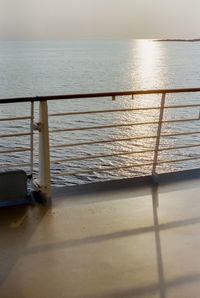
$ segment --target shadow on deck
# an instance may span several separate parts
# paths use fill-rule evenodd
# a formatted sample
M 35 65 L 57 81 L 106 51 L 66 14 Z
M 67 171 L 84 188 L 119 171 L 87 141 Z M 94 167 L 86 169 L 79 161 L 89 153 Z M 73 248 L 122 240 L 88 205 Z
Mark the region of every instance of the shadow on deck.
M 19 206 L 0 209 L 1 224 L 0 229 L 1 240 L 0 251 L 0 297 L 70 297 L 104 298 L 139 297 L 199 297 L 200 289 L 200 261 L 199 257 L 200 243 L 199 233 L 200 229 L 200 178 L 195 178 L 190 180 L 178 181 L 168 184 L 140 186 L 108 191 L 84 193 L 80 194 L 74 190 L 68 195 L 62 190 L 54 192 L 55 198 L 60 197 L 60 200 L 54 200 L 52 207 L 38 206 Z

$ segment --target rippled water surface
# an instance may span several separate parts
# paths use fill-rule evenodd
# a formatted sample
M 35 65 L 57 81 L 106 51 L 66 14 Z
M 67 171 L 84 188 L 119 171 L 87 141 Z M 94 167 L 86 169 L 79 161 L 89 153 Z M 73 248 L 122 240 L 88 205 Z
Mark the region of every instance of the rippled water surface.
M 164 42 L 157 42 L 141 40 L 125 40 L 121 41 L 103 40 L 101 41 L 4 41 L 0 41 L 0 98 L 63 94 L 150 89 L 200 87 L 200 43 Z M 69 159 L 121 153 L 140 152 L 118 156 L 74 161 L 52 163 L 51 168 L 52 174 L 67 173 L 126 166 L 152 163 L 153 157 L 151 150 L 155 147 L 155 139 L 149 139 L 88 145 L 51 149 L 51 160 Z M 147 122 L 158 121 L 159 110 L 148 110 L 146 111 L 137 111 L 66 116 L 49 118 L 49 126 L 50 130 L 91 126 L 114 125 L 137 122 Z M 97 110 L 132 108 L 154 106 L 160 106 L 161 95 L 144 95 L 146 96 L 124 97 L 119 97 L 114 101 L 109 98 L 86 99 L 55 101 L 49 103 L 49 113 Z M 155 135 L 157 131 L 157 125 L 139 125 L 127 127 L 119 127 L 86 131 L 78 131 L 55 133 L 50 133 L 50 146 L 105 140 Z M 94 172 L 90 174 L 78 174 L 54 178 L 53 183 L 60 185 L 83 183 L 143 175 L 151 172 L 151 166 L 138 166 L 107 172 Z M 30 115 L 30 103 L 23 104 L 0 105 L 0 118 Z M 159 161 L 194 157 L 199 155 L 200 146 L 192 149 L 161 151 L 159 155 Z M 194 144 L 200 144 L 199 134 L 180 137 L 170 137 L 161 139 L 161 148 Z M 163 120 L 198 118 L 200 109 L 196 107 L 187 109 L 166 109 Z M 1 135 L 24 132 L 28 132 L 30 128 L 30 120 L 22 120 L 18 121 L 0 122 L 1 130 Z M 172 123 L 163 125 L 162 133 L 186 132 L 199 130 L 199 121 Z M 0 138 L 0 151 L 30 147 L 29 137 L 23 136 L 19 138 Z M 170 105 L 200 103 L 200 93 L 189 94 L 167 95 L 166 105 Z M 0 154 L 0 166 L 29 162 L 30 152 Z M 158 171 L 170 171 L 188 168 L 200 167 L 198 159 L 188 162 L 163 164 L 158 167 Z M 34 172 L 37 177 L 38 153 L 38 140 L 36 131 L 34 138 L 35 148 L 34 157 L 35 163 Z M 38 105 L 35 104 L 35 120 L 38 120 Z M 139 153 L 145 148 L 146 153 Z

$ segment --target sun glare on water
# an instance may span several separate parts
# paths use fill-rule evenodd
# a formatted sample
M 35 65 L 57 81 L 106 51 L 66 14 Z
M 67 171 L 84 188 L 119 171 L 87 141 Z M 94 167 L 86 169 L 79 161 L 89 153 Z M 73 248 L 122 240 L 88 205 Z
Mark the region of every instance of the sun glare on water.
M 151 89 L 157 87 L 154 83 L 159 82 L 162 80 L 162 73 L 160 69 L 158 69 L 158 62 L 160 59 L 162 52 L 162 50 L 160 46 L 157 42 L 153 42 L 152 40 L 138 40 L 137 43 L 136 48 L 138 61 L 137 62 L 137 70 L 140 77 L 140 82 L 142 87 L 146 89 Z

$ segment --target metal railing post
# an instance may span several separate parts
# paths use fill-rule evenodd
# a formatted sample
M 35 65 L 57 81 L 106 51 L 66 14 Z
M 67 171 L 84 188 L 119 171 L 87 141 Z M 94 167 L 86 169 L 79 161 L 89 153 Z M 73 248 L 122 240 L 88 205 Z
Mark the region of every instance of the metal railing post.
M 44 101 L 40 101 L 39 112 L 39 120 L 40 124 L 39 135 L 39 182 L 40 190 L 45 199 L 45 203 L 50 204 L 51 202 L 51 191 L 50 170 L 50 161 L 49 146 L 49 142 L 48 121 L 48 109 L 47 102 L 46 100 Z
M 34 156 L 33 158 L 34 151 L 33 153 L 34 149 L 34 102 L 31 102 L 31 114 L 30 129 L 31 134 L 30 139 L 30 145 L 31 149 L 30 154 L 30 163 L 31 165 L 30 170 L 30 174 L 33 175 L 33 170 Z
M 156 180 L 156 169 L 158 157 L 158 153 L 160 142 L 160 138 L 162 126 L 163 116 L 164 112 L 165 100 L 166 94 L 164 93 L 162 93 L 162 95 L 160 109 L 159 119 L 157 131 L 157 135 L 155 147 L 154 156 L 153 164 L 152 173 L 153 178 Z
M 30 188 L 31 192 L 34 191 L 34 179 L 33 175 L 34 163 L 34 103 L 32 100 L 31 105 L 31 109 L 30 130 Z

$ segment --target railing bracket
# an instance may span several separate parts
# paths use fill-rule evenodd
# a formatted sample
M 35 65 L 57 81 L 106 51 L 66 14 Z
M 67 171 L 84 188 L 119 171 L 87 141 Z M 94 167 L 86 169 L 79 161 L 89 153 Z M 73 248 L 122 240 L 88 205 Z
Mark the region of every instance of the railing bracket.
M 33 125 L 33 129 L 39 131 L 41 131 L 43 126 L 41 122 L 34 122 Z
M 44 186 L 40 186 L 38 181 L 35 179 L 32 180 L 32 182 L 34 187 L 34 191 L 33 189 L 30 194 L 31 200 L 31 204 L 35 205 L 38 204 L 49 205 L 50 203 L 50 202 L 46 197 L 44 194 L 47 190 L 48 189 Z

